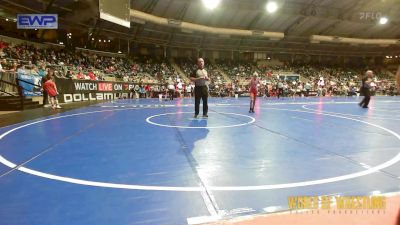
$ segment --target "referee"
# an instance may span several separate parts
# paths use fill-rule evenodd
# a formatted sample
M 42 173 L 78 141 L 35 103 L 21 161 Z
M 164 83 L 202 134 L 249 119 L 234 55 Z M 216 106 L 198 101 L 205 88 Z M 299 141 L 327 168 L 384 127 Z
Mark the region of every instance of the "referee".
M 364 96 L 363 100 L 359 103 L 359 106 L 363 108 L 368 108 L 368 105 L 370 101 L 371 96 L 370 87 L 371 87 L 370 85 L 372 81 L 373 73 L 373 71 L 369 70 L 365 73 L 365 75 L 362 80 L 362 83 L 361 92 Z
M 203 103 L 203 117 L 207 118 L 208 116 L 208 85 L 207 85 L 210 79 L 209 79 L 207 71 L 204 68 L 204 59 L 202 58 L 198 58 L 197 63 L 198 68 L 191 74 L 191 81 L 195 83 L 194 93 L 195 99 L 195 111 L 194 118 L 198 118 L 199 112 L 200 99 L 202 99 Z

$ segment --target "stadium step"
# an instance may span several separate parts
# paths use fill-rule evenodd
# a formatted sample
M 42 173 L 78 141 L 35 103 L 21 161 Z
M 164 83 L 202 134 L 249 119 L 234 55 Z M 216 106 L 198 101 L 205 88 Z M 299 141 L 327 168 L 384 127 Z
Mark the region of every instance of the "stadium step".
M 22 110 L 38 108 L 42 107 L 42 106 L 39 102 L 35 101 L 34 101 L 30 98 L 24 98 L 23 102 L 23 106 L 22 106 L 20 97 L 16 96 L 3 96 L 5 97 L 0 97 L 0 111 L 5 111 Z
M 178 73 L 181 78 L 187 83 L 191 82 L 190 81 L 190 79 L 189 79 L 187 74 L 184 73 L 182 69 L 181 69 L 179 65 L 178 65 L 174 62 L 172 62 L 171 65 Z
M 215 64 L 215 66 L 217 69 L 217 70 L 223 77 L 227 82 L 228 83 L 232 83 L 232 81 L 230 77 L 219 67 Z

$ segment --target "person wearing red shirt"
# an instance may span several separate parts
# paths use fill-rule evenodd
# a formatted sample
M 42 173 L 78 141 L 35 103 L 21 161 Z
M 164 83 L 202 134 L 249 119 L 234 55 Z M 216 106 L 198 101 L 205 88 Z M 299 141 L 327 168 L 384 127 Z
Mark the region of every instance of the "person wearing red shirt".
M 146 98 L 152 97 L 151 96 L 151 87 L 148 83 L 145 87 L 146 94 Z
M 254 113 L 254 108 L 256 100 L 258 93 L 258 86 L 259 82 L 258 75 L 255 71 L 252 78 L 251 77 L 250 86 L 250 108 L 249 113 Z
M 96 76 L 92 70 L 91 69 L 88 75 L 90 78 L 90 80 L 97 80 Z
M 77 75 L 77 79 L 85 79 L 85 76 L 82 71 L 79 71 Z
M 51 104 L 53 109 L 58 108 L 58 109 L 61 108 L 61 107 L 58 102 L 57 95 L 59 94 L 55 83 L 54 80 L 53 82 L 54 77 L 52 72 L 47 75 L 47 79 L 45 83 L 43 84 L 43 88 L 45 89 L 49 96 L 50 105 Z

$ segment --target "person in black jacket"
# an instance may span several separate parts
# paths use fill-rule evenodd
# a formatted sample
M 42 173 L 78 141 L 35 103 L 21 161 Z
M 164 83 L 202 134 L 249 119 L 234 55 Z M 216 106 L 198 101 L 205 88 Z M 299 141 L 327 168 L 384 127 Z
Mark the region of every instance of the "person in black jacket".
M 364 108 L 368 108 L 368 105 L 370 101 L 371 92 L 370 91 L 370 83 L 372 82 L 373 72 L 374 71 L 369 70 L 367 71 L 366 71 L 365 75 L 362 80 L 361 93 L 362 93 L 364 97 L 362 101 L 359 104 L 360 107 Z

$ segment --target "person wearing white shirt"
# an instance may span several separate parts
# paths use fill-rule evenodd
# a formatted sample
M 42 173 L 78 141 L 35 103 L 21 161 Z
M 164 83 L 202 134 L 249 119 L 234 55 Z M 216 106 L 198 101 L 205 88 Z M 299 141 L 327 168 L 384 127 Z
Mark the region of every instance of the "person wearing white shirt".
M 187 93 L 190 99 L 192 96 L 191 94 L 192 90 L 192 85 L 189 83 L 186 88 Z

